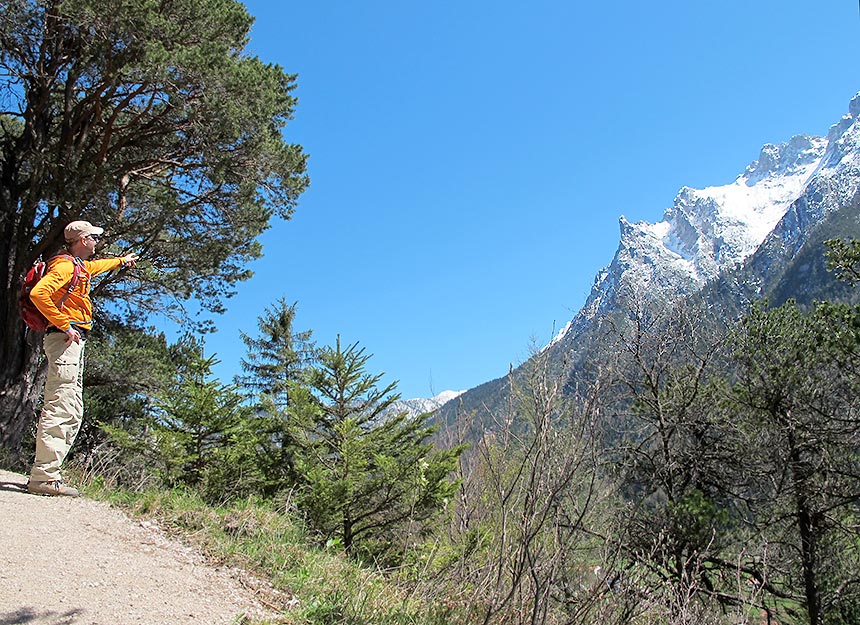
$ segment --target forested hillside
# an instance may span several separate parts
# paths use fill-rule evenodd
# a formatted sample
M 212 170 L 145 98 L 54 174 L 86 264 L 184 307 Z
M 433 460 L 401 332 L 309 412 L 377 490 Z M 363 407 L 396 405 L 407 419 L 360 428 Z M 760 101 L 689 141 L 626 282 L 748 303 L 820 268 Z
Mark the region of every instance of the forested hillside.
M 638 306 L 602 322 L 600 342 L 586 366 L 559 371 L 548 350 L 540 351 L 508 378 L 507 405 L 489 411 L 476 429 L 477 413 L 459 412 L 450 431 L 473 440 L 463 484 L 459 528 L 505 528 L 503 534 L 483 534 L 500 577 L 483 577 L 488 586 L 509 591 L 508 603 L 487 598 L 485 608 L 523 623 L 522 601 L 545 622 L 678 623 L 853 623 L 858 617 L 856 562 L 860 555 L 854 523 L 860 466 L 857 462 L 857 354 L 860 309 L 850 304 L 823 301 L 812 305 L 752 303 L 740 317 L 724 316 L 725 310 L 696 303 L 641 299 Z M 857 246 L 833 242 L 830 256 L 834 271 L 853 281 L 857 279 Z M 832 281 L 819 295 L 839 290 Z

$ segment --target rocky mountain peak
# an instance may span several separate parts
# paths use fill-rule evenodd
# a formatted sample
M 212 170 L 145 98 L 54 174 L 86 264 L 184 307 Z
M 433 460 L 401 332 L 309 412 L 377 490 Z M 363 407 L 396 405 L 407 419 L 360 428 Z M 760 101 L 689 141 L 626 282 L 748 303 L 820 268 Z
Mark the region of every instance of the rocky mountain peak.
M 613 282 L 630 290 L 664 290 L 680 295 L 697 289 L 724 269 L 743 262 L 763 241 L 783 216 L 788 208 L 803 192 L 811 177 L 820 166 L 829 144 L 826 138 L 799 135 L 780 145 L 768 144 L 763 147 L 759 157 L 731 184 L 700 189 L 682 187 L 676 196 L 672 206 L 665 210 L 662 221 L 656 223 L 640 222 L 632 223 L 622 216 L 620 223 L 621 239 L 616 257 L 604 273 L 616 274 Z
M 849 110 L 840 120 L 830 128 L 827 139 L 832 144 L 837 144 L 842 140 L 845 133 L 854 123 L 860 115 L 860 93 L 854 96 L 849 105 Z
M 681 188 L 659 223 L 631 222 L 622 216 L 619 221 L 620 233 L 619 247 L 611 263 L 598 272 L 590 294 L 583 308 L 551 344 L 555 344 L 569 332 L 579 330 L 596 316 L 618 305 L 619 294 L 648 293 L 654 295 L 680 296 L 696 291 L 724 270 L 744 263 L 775 229 L 795 202 L 811 190 L 820 189 L 820 194 L 837 195 L 831 203 L 843 202 L 848 191 L 841 181 L 848 171 L 860 170 L 860 124 L 855 123 L 860 115 L 860 93 L 851 100 L 848 113 L 832 127 L 827 137 L 798 134 L 785 143 L 763 145 L 758 157 L 730 184 L 697 189 L 686 186 Z
M 747 185 L 752 186 L 769 177 L 791 175 L 799 171 L 807 171 L 811 164 L 817 164 L 823 155 L 823 150 L 827 147 L 828 140 L 824 138 L 805 135 L 796 135 L 788 142 L 777 145 L 773 144 L 765 144 L 762 148 L 758 159 L 749 165 L 742 176 Z

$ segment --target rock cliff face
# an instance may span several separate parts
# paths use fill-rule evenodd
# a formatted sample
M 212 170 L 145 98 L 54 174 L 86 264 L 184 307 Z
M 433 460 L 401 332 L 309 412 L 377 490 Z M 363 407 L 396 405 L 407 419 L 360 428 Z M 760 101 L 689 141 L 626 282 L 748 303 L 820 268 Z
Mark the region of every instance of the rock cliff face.
M 860 93 L 850 103 L 848 113 L 832 126 L 827 137 L 797 136 L 780 145 L 765 144 L 758 157 L 730 184 L 699 189 L 682 187 L 659 223 L 632 222 L 620 217 L 620 243 L 612 261 L 597 273 L 591 292 L 582 308 L 545 348 L 556 361 L 576 359 L 576 354 L 588 350 L 596 321 L 613 312 L 622 311 L 642 297 L 670 299 L 704 293 L 705 287 L 719 281 L 732 285 L 740 299 L 764 295 L 780 280 L 813 236 L 822 239 L 824 230 L 831 236 L 860 236 L 860 219 L 857 214 L 860 179 Z M 503 378 L 482 385 L 463 394 L 456 402 L 466 410 L 481 405 L 494 406 L 493 395 L 503 393 Z M 793 297 L 791 280 L 782 283 L 783 296 Z M 841 225 L 825 224 L 838 213 Z M 806 254 L 821 257 L 820 249 Z M 452 410 L 449 404 L 442 413 Z

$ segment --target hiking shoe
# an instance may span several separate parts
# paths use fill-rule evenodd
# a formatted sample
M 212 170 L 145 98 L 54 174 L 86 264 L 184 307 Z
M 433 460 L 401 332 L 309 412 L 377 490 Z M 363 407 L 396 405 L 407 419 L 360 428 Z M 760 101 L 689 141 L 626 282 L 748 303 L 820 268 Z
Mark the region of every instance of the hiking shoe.
M 54 480 L 50 481 L 38 482 L 29 481 L 27 487 L 28 492 L 32 494 L 55 496 L 78 497 L 80 494 L 78 490 L 63 484 L 61 480 Z

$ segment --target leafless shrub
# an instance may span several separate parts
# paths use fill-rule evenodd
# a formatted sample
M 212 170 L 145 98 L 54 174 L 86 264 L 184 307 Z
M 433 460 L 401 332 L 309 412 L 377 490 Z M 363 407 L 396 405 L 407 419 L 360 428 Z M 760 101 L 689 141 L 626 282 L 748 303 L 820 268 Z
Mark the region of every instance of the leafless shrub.
M 610 589 L 595 570 L 601 559 L 604 542 L 598 522 L 609 492 L 599 480 L 597 439 L 593 431 L 599 417 L 601 384 L 597 382 L 578 392 L 563 388 L 567 376 L 551 372 L 548 354 L 536 351 L 525 367 L 524 376 L 509 374 L 510 402 L 503 414 L 496 414 L 492 425 L 460 460 L 461 485 L 449 528 L 449 543 L 436 554 L 433 567 L 450 614 L 472 623 L 590 623 L 598 612 L 593 608 Z M 459 422 L 459 433 L 468 431 L 468 415 Z

